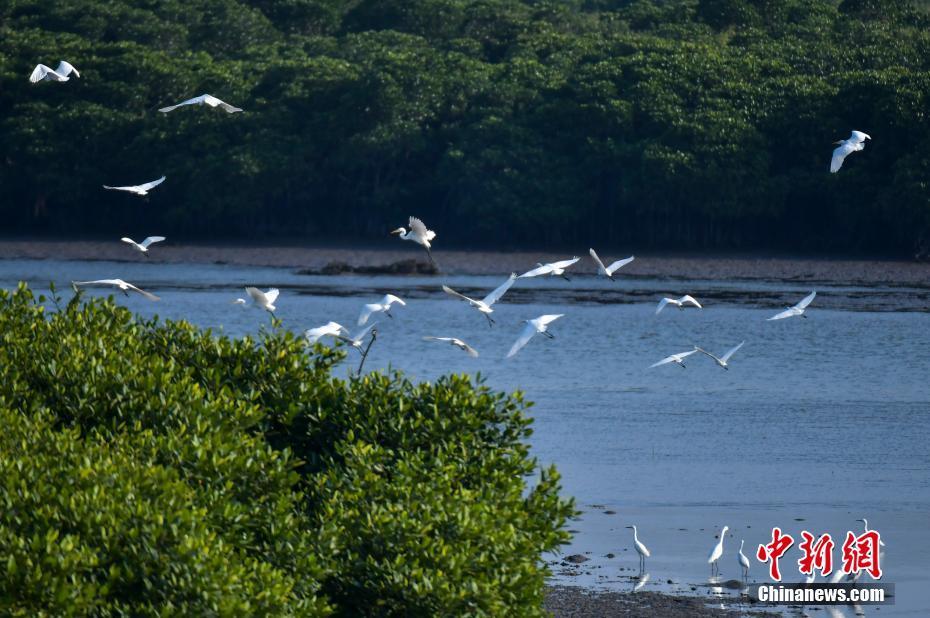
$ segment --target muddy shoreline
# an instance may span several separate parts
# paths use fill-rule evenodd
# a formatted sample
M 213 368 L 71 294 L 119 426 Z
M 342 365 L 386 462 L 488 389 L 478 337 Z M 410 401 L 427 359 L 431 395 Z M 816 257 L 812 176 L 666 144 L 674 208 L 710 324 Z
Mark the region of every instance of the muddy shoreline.
M 603 618 L 626 617 L 653 618 L 718 618 L 746 616 L 773 617 L 780 615 L 743 605 L 736 608 L 722 609 L 708 606 L 709 600 L 700 597 L 680 596 L 651 592 L 622 593 L 618 592 L 600 592 L 572 586 L 549 586 L 543 607 L 550 612 L 554 618 Z
M 352 267 L 385 268 L 387 273 L 395 264 L 413 259 L 426 263 L 426 256 L 415 246 L 399 243 L 396 248 L 372 247 L 343 248 L 330 247 L 199 244 L 173 244 L 170 239 L 152 249 L 148 259 L 121 242 L 32 240 L 0 240 L 0 259 L 28 259 L 93 260 L 164 263 L 195 263 L 292 268 L 308 273 L 323 273 L 335 264 Z M 846 283 L 864 285 L 891 285 L 930 286 L 930 263 L 887 260 L 829 259 L 752 256 L 669 256 L 642 254 L 620 272 L 623 276 L 679 279 L 760 279 L 781 281 Z M 538 262 L 547 262 L 572 257 L 567 254 L 452 250 L 446 251 L 439 247 L 433 253 L 444 274 L 496 275 L 528 270 Z M 571 269 L 577 275 L 594 275 L 595 267 L 582 248 L 578 250 L 583 259 Z M 606 261 L 626 256 L 603 250 L 602 257 Z

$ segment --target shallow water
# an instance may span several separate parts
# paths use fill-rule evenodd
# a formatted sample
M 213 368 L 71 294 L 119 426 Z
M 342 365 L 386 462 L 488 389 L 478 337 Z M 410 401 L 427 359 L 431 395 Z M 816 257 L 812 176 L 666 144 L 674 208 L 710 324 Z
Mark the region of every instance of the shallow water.
M 479 313 L 439 291 L 441 282 L 479 298 L 503 280 L 498 277 L 423 277 L 303 276 L 281 269 L 204 265 L 0 260 L 0 286 L 9 288 L 22 278 L 41 291 L 52 280 L 70 297 L 69 280 L 121 277 L 163 297 L 155 304 L 134 295 L 118 301 L 144 315 L 182 318 L 235 335 L 254 333 L 269 322 L 265 313 L 228 304 L 248 285 L 281 287 L 278 315 L 286 327 L 301 330 L 335 320 L 352 327 L 362 305 L 390 291 L 409 301 L 390 319 L 383 319 L 365 369 L 400 368 L 420 379 L 433 379 L 446 372 L 481 372 L 494 388 L 523 390 L 534 403 L 533 450 L 541 462 L 556 464 L 583 514 L 569 526 L 578 531 L 566 554 L 592 552 L 575 575 L 556 575 L 561 582 L 628 589 L 638 564 L 627 525 L 638 524 L 640 537 L 652 551 L 647 589 L 708 594 L 706 557 L 722 524 L 731 526 L 721 564 L 723 580 L 739 578 L 735 552 L 744 538 L 749 557 L 776 525 L 799 539 L 801 530 L 831 533 L 840 545 L 847 530 L 862 531 L 855 519 L 865 516 L 886 541 L 884 581 L 896 583 L 896 605 L 864 609 L 868 615 L 928 615 L 930 490 L 930 301 L 926 287 L 820 285 L 808 319 L 765 320 L 811 291 L 782 282 L 633 279 L 520 280 L 497 307 L 493 330 Z M 745 339 L 727 372 L 705 357 L 689 357 L 686 370 L 673 365 L 650 369 L 651 363 L 697 344 L 719 354 Z M 526 319 L 545 313 L 565 313 L 552 327 L 555 340 L 537 336 L 514 359 L 503 359 Z M 693 294 L 706 305 L 704 311 L 668 308 L 656 317 L 654 304 L 662 295 Z M 460 337 L 478 349 L 482 357 L 473 360 L 453 347 L 421 340 L 423 335 Z M 793 547 L 781 563 L 786 582 L 802 580 L 794 564 L 800 553 Z M 753 560 L 752 578 L 765 576 L 766 566 Z M 344 370 L 357 362 L 353 353 Z

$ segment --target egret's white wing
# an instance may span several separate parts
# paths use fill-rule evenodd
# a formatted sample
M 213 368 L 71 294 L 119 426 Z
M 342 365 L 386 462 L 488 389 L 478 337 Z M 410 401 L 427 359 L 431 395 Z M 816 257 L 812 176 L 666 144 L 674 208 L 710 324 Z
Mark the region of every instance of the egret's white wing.
M 263 292 L 257 288 L 253 287 L 246 287 L 245 290 L 252 300 L 260 305 L 264 306 L 272 302 L 268 300 Z
M 151 236 L 144 239 L 140 244 L 143 248 L 148 248 L 149 245 L 166 240 L 166 237 L 156 236 Z
M 448 342 L 450 343 L 455 341 L 455 339 L 450 337 L 442 337 L 428 336 L 424 336 L 422 340 L 429 341 L 433 341 Z
M 508 279 L 489 294 L 483 299 L 483 303 L 488 306 L 490 306 L 497 302 L 507 291 L 513 284 L 517 277 L 516 273 L 512 273 Z
M 833 152 L 831 163 L 830 172 L 833 173 L 837 172 L 841 167 L 846 157 L 851 153 L 857 150 L 856 145 L 848 141 L 843 141 Z
M 274 304 L 274 303 L 278 297 L 280 292 L 277 288 L 273 288 L 266 291 L 264 295 L 267 300 L 269 304 Z
M 635 258 L 634 256 L 630 256 L 630 257 L 613 262 L 606 270 L 611 275 L 619 269 L 633 261 Z
M 796 308 L 792 307 L 783 311 L 768 319 L 768 321 L 778 320 L 787 318 L 795 316 L 799 314 Z
M 424 223 L 418 218 L 411 216 L 409 219 L 409 225 L 410 229 L 415 235 L 430 241 L 436 236 L 435 232 L 428 230 Z
M 695 351 L 699 352 L 719 362 L 725 362 L 725 360 L 717 357 L 713 354 L 695 345 Z M 735 352 L 736 349 L 732 350 Z
M 227 103 L 209 94 L 201 95 L 202 102 L 212 107 L 219 107 L 229 113 L 242 112 L 243 110 Z
M 387 294 L 381 299 L 381 304 L 389 307 L 395 303 L 399 304 L 402 306 L 406 306 L 406 303 L 400 298 L 392 294 Z
M 804 309 L 813 301 L 816 296 L 816 291 L 813 291 L 807 296 L 798 303 L 795 307 L 799 309 Z
M 670 299 L 666 297 L 667 298 L 662 298 L 659 302 L 655 313 L 656 313 L 657 316 L 665 307 L 667 305 L 671 302 L 672 299 Z
M 545 326 L 554 321 L 564 316 L 564 314 L 545 314 L 531 321 L 538 324 L 541 326 Z
M 158 301 L 159 297 L 155 295 L 145 291 L 141 289 L 136 286 L 126 282 L 123 282 L 124 285 L 130 289 L 135 291 L 141 294 L 148 299 L 152 301 Z
M 459 293 L 447 286 L 443 284 L 442 288 L 444 292 L 462 299 L 472 304 L 478 305 L 478 301 L 477 301 Z
M 137 245 L 137 243 L 130 238 L 128 237 L 122 237 L 120 240 L 125 243 L 132 245 Z
M 78 77 L 80 77 L 80 74 L 75 67 L 66 61 L 61 60 L 58 66 L 55 71 L 58 75 L 67 76 L 72 72 Z
M 322 336 L 337 336 L 341 334 L 345 331 L 345 328 L 338 323 L 331 321 L 325 325 L 307 330 L 304 334 L 310 344 L 316 343 Z
M 527 278 L 534 277 L 551 273 L 555 268 L 555 264 L 543 264 L 545 265 L 540 265 L 533 269 L 522 274 L 519 278 Z
M 456 338 L 456 344 L 461 346 L 468 355 L 473 358 L 478 358 L 479 354 L 476 349 L 475 349 L 463 341 Z
M 550 265 L 556 269 L 564 269 L 572 265 L 573 265 L 581 259 L 580 257 L 572 257 L 574 258 L 558 261 L 553 263 Z
M 142 184 L 137 187 L 138 189 L 146 191 L 159 185 L 165 181 L 166 177 L 167 176 L 163 176 L 159 178 L 159 179 Z
M 135 193 L 140 193 L 141 191 L 140 186 L 111 186 L 103 185 L 103 188 L 110 190 L 114 190 L 125 191 Z
M 509 358 L 513 356 L 522 349 L 535 334 L 536 334 L 537 330 L 533 324 L 528 323 L 521 332 L 518 338 L 511 348 L 506 357 Z
M 85 285 L 109 285 L 118 286 L 124 282 L 120 279 L 99 279 L 101 280 L 83 281 L 76 281 L 71 283 L 78 286 Z
M 606 271 L 604 264 L 598 256 L 593 248 L 589 248 L 589 253 L 596 263 L 599 268 L 599 272 L 602 271 Z
M 862 143 L 867 139 L 871 139 L 869 135 L 857 130 L 852 130 L 849 140 L 853 141 L 857 143 Z
M 745 340 L 725 353 L 720 360 L 724 363 L 728 362 L 728 361 L 732 356 L 735 353 L 745 344 Z
M 348 337 L 342 337 L 344 338 L 354 345 L 359 344 L 367 335 L 372 328 L 378 324 L 375 322 L 366 327 L 359 331 L 355 334 Z M 344 334 L 349 334 L 346 330 Z
M 357 326 L 361 326 L 366 324 L 371 314 L 382 309 L 382 305 L 378 304 L 365 304 L 358 318 L 357 322 Z
M 690 355 L 699 351 L 695 349 L 685 352 L 671 355 L 650 366 L 655 367 L 669 363 L 674 362 L 680 361 Z
M 157 111 L 164 113 L 167 113 L 176 109 L 180 107 L 188 105 L 201 104 L 205 102 L 205 98 L 209 95 L 200 95 L 200 96 L 186 100 L 172 106 L 161 108 Z
M 702 309 L 701 305 L 696 299 L 689 295 L 685 295 L 678 299 L 680 303 L 684 304 L 686 303 L 690 303 L 697 307 L 697 308 Z
M 677 360 L 677 355 L 671 355 L 657 362 L 649 367 L 652 368 L 673 362 Z
M 43 64 L 38 64 L 34 70 L 31 74 L 29 79 L 31 83 L 37 83 L 45 78 L 47 74 L 54 72 L 51 68 Z

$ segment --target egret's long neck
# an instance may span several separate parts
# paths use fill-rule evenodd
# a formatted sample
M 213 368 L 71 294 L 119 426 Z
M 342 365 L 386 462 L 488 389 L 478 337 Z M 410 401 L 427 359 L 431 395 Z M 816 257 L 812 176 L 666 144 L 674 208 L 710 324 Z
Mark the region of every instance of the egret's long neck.
M 638 542 L 638 539 L 637 530 L 634 526 L 633 530 L 634 538 L 634 542 Z

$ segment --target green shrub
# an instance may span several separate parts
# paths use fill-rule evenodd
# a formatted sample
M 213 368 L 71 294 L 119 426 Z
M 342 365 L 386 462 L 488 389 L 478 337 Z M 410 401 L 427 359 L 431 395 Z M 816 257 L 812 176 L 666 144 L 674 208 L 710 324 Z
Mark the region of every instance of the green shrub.
M 0 511 L 0 568 L 7 570 L 0 586 L 0 614 L 59 615 L 540 615 L 545 570 L 539 556 L 567 539 L 562 527 L 573 506 L 559 497 L 558 475 L 546 469 L 531 489 L 525 479 L 540 472 L 525 443 L 530 428 L 522 398 L 493 392 L 468 377 L 451 376 L 430 384 L 413 384 L 399 374 L 373 374 L 348 381 L 332 378 L 331 369 L 345 353 L 320 346 L 309 351 L 301 338 L 277 327 L 255 339 L 219 337 L 183 322 L 141 321 L 109 301 L 48 302 L 21 285 L 15 292 L 0 292 Z

